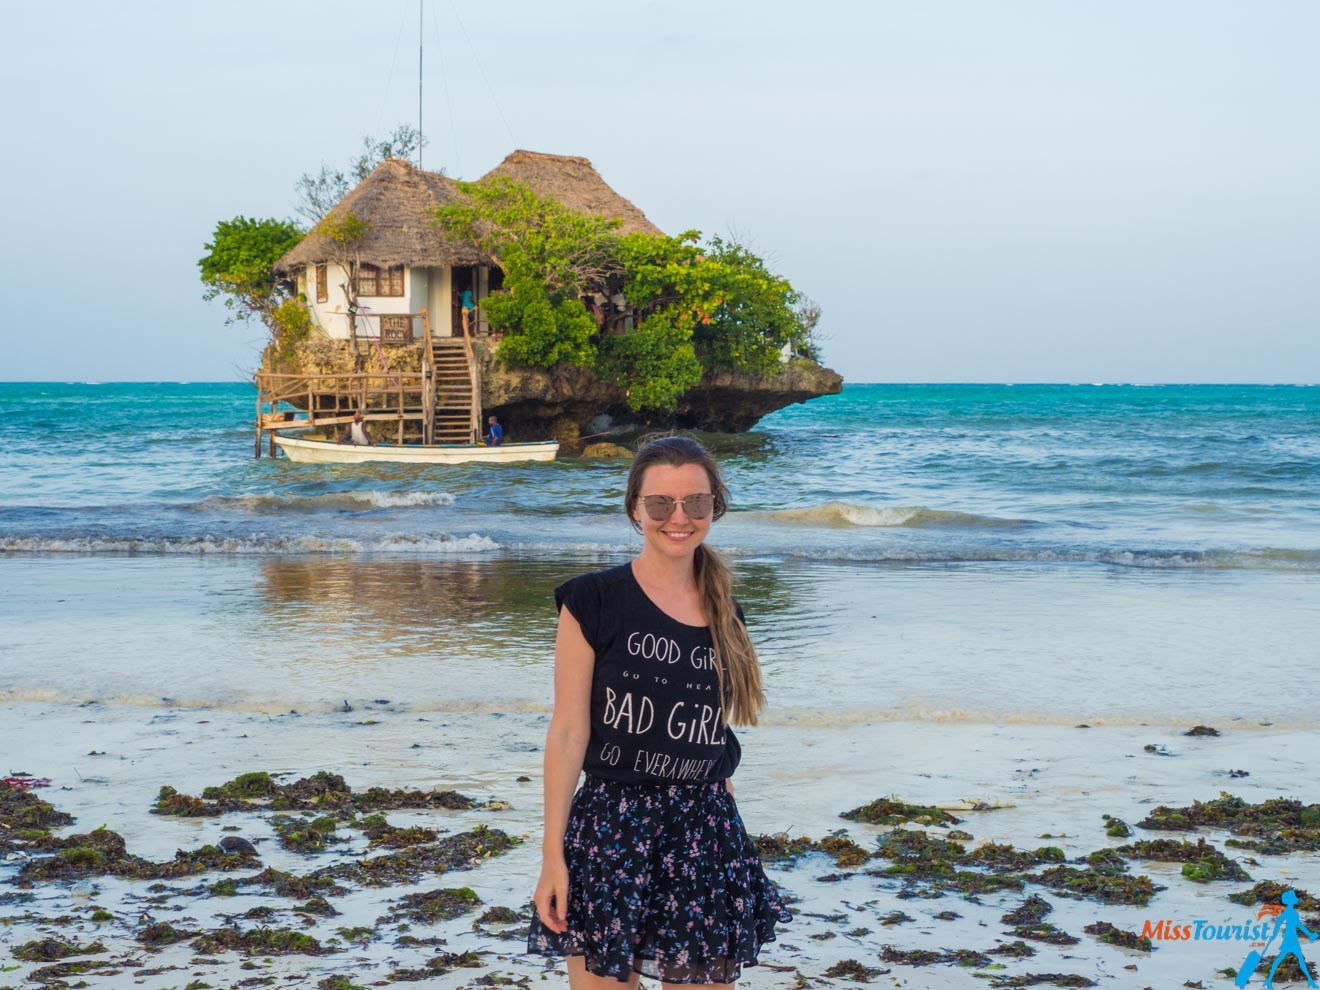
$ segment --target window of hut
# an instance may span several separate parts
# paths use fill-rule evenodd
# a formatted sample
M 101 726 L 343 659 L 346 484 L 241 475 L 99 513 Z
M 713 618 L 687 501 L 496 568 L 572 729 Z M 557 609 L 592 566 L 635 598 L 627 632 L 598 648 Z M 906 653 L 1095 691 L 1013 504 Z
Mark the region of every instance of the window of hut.
M 360 268 L 357 280 L 356 289 L 357 296 L 404 296 L 403 266 L 399 266 L 383 269 L 363 263 Z
M 316 266 L 316 302 L 323 303 L 328 301 L 328 266 L 324 264 L 320 264 Z

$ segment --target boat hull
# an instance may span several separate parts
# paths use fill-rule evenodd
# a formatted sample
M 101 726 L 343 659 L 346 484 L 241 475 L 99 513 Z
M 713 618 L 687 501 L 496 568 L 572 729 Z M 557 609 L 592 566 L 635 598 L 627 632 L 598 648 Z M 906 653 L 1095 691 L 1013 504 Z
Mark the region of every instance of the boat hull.
M 499 446 L 459 445 L 401 445 L 379 444 L 373 446 L 357 445 L 277 435 L 273 439 L 291 461 L 302 463 L 350 464 L 383 462 L 415 464 L 438 464 L 548 462 L 555 459 L 559 444 L 555 441 L 504 444 Z

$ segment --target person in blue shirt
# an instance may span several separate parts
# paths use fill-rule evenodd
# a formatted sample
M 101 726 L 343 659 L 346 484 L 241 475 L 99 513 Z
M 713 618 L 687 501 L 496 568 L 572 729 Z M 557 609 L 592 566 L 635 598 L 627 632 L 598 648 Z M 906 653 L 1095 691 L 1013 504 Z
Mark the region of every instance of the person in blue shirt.
M 489 446 L 498 446 L 502 445 L 504 432 L 495 415 L 491 415 L 488 420 L 489 431 L 481 439 Z
M 476 307 L 473 293 L 471 289 L 467 289 L 462 293 L 461 302 L 463 326 L 465 334 L 471 333 L 471 322 L 473 318 Z

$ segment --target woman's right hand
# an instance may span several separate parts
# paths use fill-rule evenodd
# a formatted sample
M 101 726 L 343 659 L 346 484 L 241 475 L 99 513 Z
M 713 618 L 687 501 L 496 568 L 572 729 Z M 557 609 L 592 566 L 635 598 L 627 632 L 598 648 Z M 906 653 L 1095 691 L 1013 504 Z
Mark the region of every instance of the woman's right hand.
M 534 901 L 537 912 L 543 924 L 553 932 L 561 934 L 567 930 L 567 908 L 569 892 L 567 867 L 562 856 L 554 857 L 547 856 L 543 860 L 542 871 L 535 890 Z

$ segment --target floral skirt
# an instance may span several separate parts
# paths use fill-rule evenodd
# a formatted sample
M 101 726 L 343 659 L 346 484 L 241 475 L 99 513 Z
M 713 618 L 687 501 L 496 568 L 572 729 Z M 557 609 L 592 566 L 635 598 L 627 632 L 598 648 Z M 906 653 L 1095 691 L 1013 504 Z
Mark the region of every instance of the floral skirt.
M 623 981 L 638 973 L 667 982 L 693 984 L 730 983 L 738 979 L 742 965 L 755 965 L 762 945 L 775 940 L 774 925 L 791 919 L 779 895 L 763 871 L 758 854 L 723 783 L 676 785 L 626 784 L 588 776 L 571 803 L 564 848 L 569 880 L 567 932 L 553 933 L 534 914 L 528 941 L 528 953 L 556 956 L 583 956 L 587 971 Z

